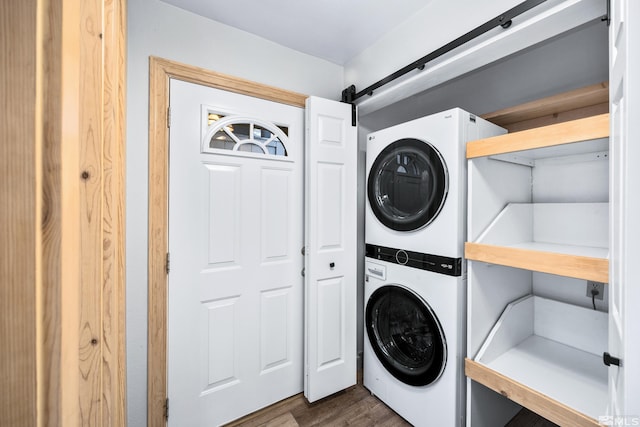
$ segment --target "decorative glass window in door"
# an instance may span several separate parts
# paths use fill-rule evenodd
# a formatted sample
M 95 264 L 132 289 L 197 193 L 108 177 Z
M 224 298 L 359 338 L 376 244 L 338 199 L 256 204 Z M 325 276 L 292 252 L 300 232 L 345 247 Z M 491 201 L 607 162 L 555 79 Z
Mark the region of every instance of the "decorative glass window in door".
M 289 155 L 287 151 L 288 135 L 288 127 L 276 125 L 267 121 L 246 116 L 234 115 L 224 116 L 210 112 L 207 116 L 208 127 L 202 142 L 202 152 L 223 154 L 220 150 L 232 151 L 235 155 L 264 156 L 285 158 Z

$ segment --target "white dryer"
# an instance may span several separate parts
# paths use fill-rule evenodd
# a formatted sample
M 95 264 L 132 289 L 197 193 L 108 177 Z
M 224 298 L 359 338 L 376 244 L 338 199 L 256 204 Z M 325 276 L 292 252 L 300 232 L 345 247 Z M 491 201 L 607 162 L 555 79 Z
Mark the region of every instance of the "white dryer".
M 367 201 L 365 223 L 365 242 L 374 245 L 452 257 L 461 257 L 463 253 L 463 241 L 465 237 L 466 173 L 465 145 L 467 141 L 505 133 L 505 130 L 459 108 L 446 111 L 414 120 L 372 133 L 367 136 L 366 168 L 367 176 Z
M 464 348 L 464 316 L 465 286 L 463 278 L 380 260 L 366 258 L 365 303 L 365 333 L 363 361 L 363 382 L 365 387 L 400 415 L 415 426 L 464 426 L 465 400 L 465 387 L 463 366 Z M 428 268 L 442 260 L 430 260 L 428 255 L 424 260 L 423 267 Z

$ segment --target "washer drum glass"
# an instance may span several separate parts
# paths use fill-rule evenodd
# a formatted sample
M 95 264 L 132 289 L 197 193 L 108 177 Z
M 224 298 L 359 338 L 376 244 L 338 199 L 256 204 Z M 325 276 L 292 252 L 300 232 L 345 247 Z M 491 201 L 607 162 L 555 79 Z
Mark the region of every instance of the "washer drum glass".
M 387 370 L 396 378 L 404 383 L 415 386 L 424 386 L 432 383 L 440 377 L 446 365 L 447 355 L 446 340 L 440 324 L 434 312 L 425 300 L 407 288 L 397 285 L 388 285 L 379 288 L 371 296 L 367 304 L 365 316 L 367 334 L 375 354 Z

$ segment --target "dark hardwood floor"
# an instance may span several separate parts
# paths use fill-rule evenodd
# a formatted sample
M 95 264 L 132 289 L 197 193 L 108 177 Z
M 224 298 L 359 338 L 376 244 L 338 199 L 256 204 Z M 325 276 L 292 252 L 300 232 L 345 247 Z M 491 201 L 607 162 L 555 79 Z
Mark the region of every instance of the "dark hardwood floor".
M 301 394 L 292 397 L 227 425 L 227 427 L 286 427 L 339 426 L 372 427 L 376 426 L 393 427 L 412 426 L 403 419 L 373 395 L 360 384 L 328 397 L 312 404 L 307 403 L 306 399 Z
M 226 425 L 228 427 L 316 427 L 325 426 L 336 427 L 340 426 L 369 427 L 401 427 L 412 426 L 373 395 L 359 383 L 351 388 L 311 404 L 300 394 L 284 400 Z M 523 409 L 504 427 L 557 427 L 556 425 L 532 412 Z M 433 426 L 437 427 L 454 427 L 452 426 Z
M 509 423 L 507 423 L 505 427 L 558 427 L 556 424 L 528 410 L 523 408 Z

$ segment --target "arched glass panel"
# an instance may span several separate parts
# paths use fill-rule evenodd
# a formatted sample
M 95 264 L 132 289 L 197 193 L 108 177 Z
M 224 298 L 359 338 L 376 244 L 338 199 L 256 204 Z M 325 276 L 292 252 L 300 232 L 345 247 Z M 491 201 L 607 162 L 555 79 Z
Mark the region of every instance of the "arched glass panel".
M 252 143 L 248 142 L 250 143 L 243 143 L 238 146 L 238 151 L 255 153 L 264 154 L 264 150 L 263 150 L 262 146 Z
M 218 150 L 226 150 L 241 153 L 250 153 L 254 155 L 260 155 L 278 157 L 288 157 L 288 151 L 286 146 L 288 142 L 288 127 L 271 123 L 255 118 L 240 116 L 225 116 L 210 112 L 207 116 L 208 129 L 202 142 L 202 152 L 208 152 L 212 153 Z

